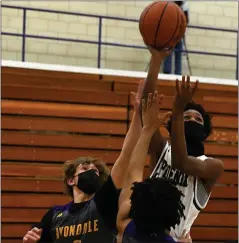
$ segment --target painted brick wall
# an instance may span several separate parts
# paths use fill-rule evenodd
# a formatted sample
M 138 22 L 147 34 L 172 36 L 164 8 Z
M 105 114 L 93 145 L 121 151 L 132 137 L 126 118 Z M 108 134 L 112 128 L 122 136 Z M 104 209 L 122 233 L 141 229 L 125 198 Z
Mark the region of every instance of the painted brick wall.
M 98 24 L 99 20 L 95 18 L 82 17 L 59 14 L 27 11 L 27 34 L 41 35 L 57 37 L 98 41 Z M 73 43 L 61 41 L 49 40 L 42 40 L 29 38 L 26 42 L 26 61 L 35 62 L 57 64 L 74 65 L 96 67 L 98 47 L 94 44 Z M 71 11 L 84 13 L 132 18 L 138 18 L 146 5 L 150 3 L 149 1 L 113 1 L 109 2 L 103 1 L 99 2 L 61 1 L 14 1 L 4 0 L 3 4 L 19 6 L 24 6 L 48 9 Z M 221 2 L 217 1 L 203 2 L 188 2 L 190 13 L 190 24 L 195 25 L 237 29 L 238 27 L 238 2 L 227 1 Z M 187 29 L 187 46 L 189 50 L 236 54 L 237 37 L 236 33 L 221 32 L 193 29 Z M 147 65 L 149 58 L 149 54 L 147 50 L 107 46 L 102 46 L 102 60 L 101 67 L 118 69 L 144 71 Z M 194 76 L 202 76 L 228 78 L 235 78 L 236 62 L 235 58 L 190 54 L 189 56 Z M 138 23 L 110 20 L 103 20 L 102 37 L 103 41 L 130 44 L 143 45 L 142 41 L 138 28 Z M 9 32 L 21 33 L 22 29 L 22 11 L 2 8 L 2 31 Z M 12 60 L 21 60 L 21 55 L 22 39 L 18 37 L 2 36 L 2 58 Z

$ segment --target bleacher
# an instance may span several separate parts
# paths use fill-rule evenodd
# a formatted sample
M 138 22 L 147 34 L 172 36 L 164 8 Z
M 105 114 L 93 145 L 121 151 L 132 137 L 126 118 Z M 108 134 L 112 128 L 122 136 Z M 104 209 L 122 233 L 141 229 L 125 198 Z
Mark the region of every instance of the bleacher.
M 129 91 L 136 91 L 139 78 L 114 75 L 82 73 L 10 67 L 4 66 L 2 70 L 2 192 L 2 243 L 20 243 L 24 235 L 34 223 L 38 222 L 50 206 L 66 204 L 71 199 L 63 194 L 62 165 L 64 161 L 82 156 L 93 156 L 103 158 L 109 166 L 112 166 L 120 152 L 125 135 L 129 126 L 132 113 Z M 208 205 L 195 222 L 191 232 L 192 238 L 196 241 L 211 241 L 216 242 L 238 239 L 238 147 L 238 93 L 237 86 L 201 83 L 195 100 L 204 105 L 205 109 L 213 115 L 214 132 L 208 139 L 205 146 L 206 155 L 222 159 L 225 165 L 225 171 L 215 187 Z M 173 99 L 175 82 L 168 80 L 161 80 L 159 87 L 160 92 L 166 96 L 163 105 L 163 111 L 171 110 Z M 166 130 L 162 128 L 163 135 L 167 136 Z M 145 175 L 150 173 L 146 166 Z

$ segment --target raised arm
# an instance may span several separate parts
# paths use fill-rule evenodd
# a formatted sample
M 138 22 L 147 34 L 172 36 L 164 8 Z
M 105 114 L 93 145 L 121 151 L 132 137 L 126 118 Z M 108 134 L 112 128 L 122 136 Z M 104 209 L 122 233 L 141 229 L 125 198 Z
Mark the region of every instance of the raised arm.
M 109 229 L 115 231 L 116 229 L 116 219 L 118 211 L 119 190 L 115 189 L 122 189 L 124 179 L 125 171 L 127 171 L 128 166 L 131 155 L 139 137 L 141 129 L 141 121 L 139 113 L 139 100 L 141 99 L 142 81 L 139 86 L 137 94 L 132 93 L 134 106 L 134 113 L 130 127 L 123 144 L 122 150 L 120 154 L 111 171 L 111 176 L 107 181 L 95 195 L 94 199 L 97 207 L 97 209 Z M 105 200 L 106 197 L 109 200 Z
M 134 111 L 131 123 L 123 144 L 123 146 L 120 155 L 116 161 L 111 171 L 111 176 L 115 186 L 117 189 L 121 189 L 123 185 L 124 176 L 129 164 L 130 157 L 137 142 L 139 138 L 142 127 L 141 124 L 140 112 L 139 107 L 142 96 L 143 80 L 139 83 L 137 94 L 136 92 L 136 94 L 132 92 L 131 93 L 132 98 L 134 107 Z
M 144 167 L 146 161 L 147 153 L 150 141 L 155 131 L 159 125 L 165 121 L 166 115 L 160 118 L 158 114 L 159 108 L 159 104 L 160 106 L 162 100 L 162 96 L 158 96 L 157 92 L 155 92 L 153 98 L 151 94 L 149 94 L 147 105 L 143 101 L 142 107 L 143 119 L 144 125 L 140 135 L 140 137 L 133 151 L 130 161 L 129 165 L 128 170 L 125 175 L 124 181 L 124 185 L 120 195 L 119 202 L 119 211 L 117 217 L 117 226 L 119 233 L 123 233 L 124 230 L 130 220 L 129 216 L 130 204 L 130 199 L 132 192 L 131 187 L 134 182 L 139 182 L 143 181 L 143 177 Z
M 150 47 L 149 46 L 150 53 L 151 51 L 151 56 L 149 68 L 146 80 L 144 84 L 143 93 L 143 98 L 146 99 L 149 93 L 153 93 L 156 89 L 159 71 L 162 63 L 165 57 L 170 54 L 170 51 L 159 51 Z M 156 154 L 161 154 L 162 151 L 166 143 L 166 141 L 158 129 L 157 128 L 151 140 L 149 147 L 149 152 L 154 158 Z M 156 163 L 156 162 L 157 161 L 153 162 Z
M 171 143 L 172 149 L 171 151 L 172 165 L 176 168 L 189 175 L 195 176 L 205 180 L 206 181 L 214 181 L 222 174 L 223 170 L 223 165 L 222 161 L 215 159 L 207 159 L 203 161 L 192 156 L 188 156 L 184 132 L 184 119 L 183 115 L 185 106 L 190 102 L 197 88 L 198 80 L 192 88 L 190 82 L 190 77 L 187 77 L 187 82 L 185 76 L 183 76 L 181 86 L 178 79 L 176 82 L 176 95 L 173 107 L 172 116 L 171 139 Z

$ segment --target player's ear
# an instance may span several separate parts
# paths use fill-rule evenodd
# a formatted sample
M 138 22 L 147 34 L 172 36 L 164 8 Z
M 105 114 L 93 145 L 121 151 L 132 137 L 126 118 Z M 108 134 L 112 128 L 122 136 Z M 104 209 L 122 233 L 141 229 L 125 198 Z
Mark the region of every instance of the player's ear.
M 67 180 L 67 184 L 70 186 L 72 186 L 76 185 L 75 178 L 76 180 L 75 176 L 74 178 L 70 178 Z

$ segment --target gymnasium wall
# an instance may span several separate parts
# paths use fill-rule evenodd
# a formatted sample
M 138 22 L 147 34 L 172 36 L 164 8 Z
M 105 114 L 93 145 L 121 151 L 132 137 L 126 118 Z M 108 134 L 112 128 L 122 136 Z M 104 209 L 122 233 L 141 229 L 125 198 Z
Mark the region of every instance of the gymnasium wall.
M 84 66 L 97 67 L 97 45 L 72 43 L 59 41 L 31 39 L 27 39 L 26 44 L 26 61 L 33 62 Z M 28 21 L 26 30 L 28 34 L 32 34 L 58 37 L 69 38 L 76 38 L 97 41 L 98 37 L 98 19 L 48 13 L 27 11 L 27 17 Z M 85 13 L 124 17 L 127 18 L 138 18 L 144 7 L 149 4 L 149 1 L 115 1 L 109 2 L 103 1 L 99 2 L 61 1 L 14 1 L 4 0 L 2 4 L 71 11 Z M 195 25 L 237 29 L 238 27 L 238 1 L 226 1 L 222 2 L 211 1 L 209 2 L 188 2 L 190 10 L 190 24 Z M 204 51 L 222 53 L 236 54 L 236 48 L 237 38 L 236 33 L 221 32 L 193 29 L 188 29 L 187 34 L 187 44 L 189 50 Z M 149 58 L 149 54 L 147 50 L 140 50 L 128 48 L 116 47 L 108 47 L 104 46 L 102 49 L 102 60 L 101 67 L 106 68 L 130 70 L 144 71 L 147 65 Z M 224 78 L 231 79 L 235 79 L 236 63 L 236 58 L 210 56 L 189 54 L 193 76 L 202 76 Z M 138 23 L 121 21 L 103 20 L 102 37 L 104 41 L 116 42 L 124 44 L 143 44 L 138 29 Z M 2 8 L 2 31 L 22 33 L 22 11 Z M 22 42 L 20 37 L 16 37 L 2 36 L 2 58 L 9 60 L 21 60 L 21 50 Z
M 2 81 L 1 85 L 2 95 L 1 109 L 2 113 L 1 125 L 2 129 L 1 138 L 1 160 L 2 190 L 1 201 L 2 211 L 1 215 L 2 222 L 1 243 L 22 243 L 22 237 L 30 228 L 33 224 L 39 222 L 41 218 L 52 205 L 63 205 L 69 202 L 69 198 L 63 195 L 62 170 L 62 165 L 64 161 L 82 156 L 90 156 L 102 158 L 107 164 L 111 168 L 119 155 L 128 126 L 132 117 L 132 108 L 129 96 L 129 91 L 136 91 L 139 80 L 143 77 L 142 73 L 137 73 L 128 72 L 103 70 L 39 64 L 31 65 L 17 62 L 2 62 Z M 209 83 L 201 82 L 195 98 L 212 115 L 213 131 L 205 143 L 205 153 L 210 157 L 221 159 L 224 163 L 225 171 L 213 189 L 208 205 L 194 222 L 191 232 L 194 242 L 220 243 L 238 239 L 238 91 L 236 81 L 228 85 L 213 84 L 212 79 L 205 78 Z M 169 111 L 172 107 L 175 90 L 175 82 L 162 76 L 158 87 L 165 97 L 162 107 L 163 112 Z M 164 136 L 168 137 L 167 131 L 163 127 L 161 131 Z M 150 174 L 149 168 L 145 167 L 145 177 Z

